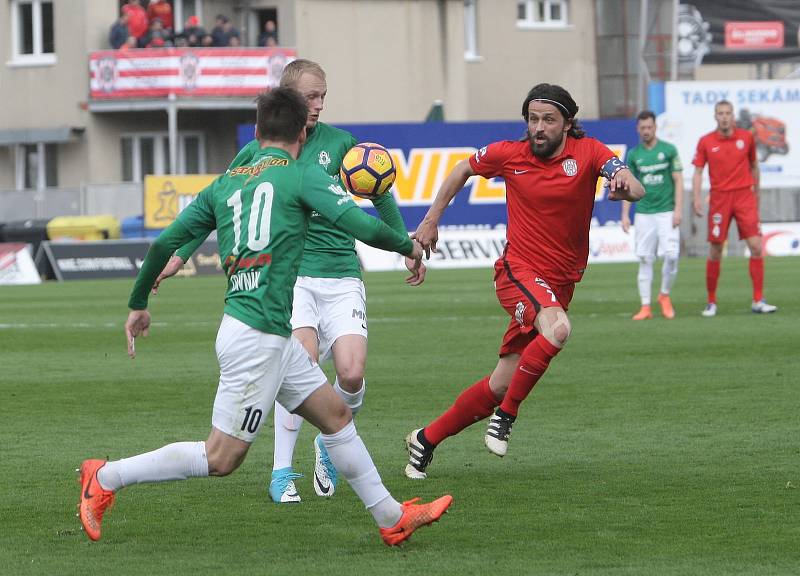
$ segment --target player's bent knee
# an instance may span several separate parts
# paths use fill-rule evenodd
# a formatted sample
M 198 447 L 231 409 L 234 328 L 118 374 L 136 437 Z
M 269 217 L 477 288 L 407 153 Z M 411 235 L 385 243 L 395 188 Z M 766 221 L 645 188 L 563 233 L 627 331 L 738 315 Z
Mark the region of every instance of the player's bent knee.
M 351 366 L 337 371 L 337 377 L 340 387 L 344 390 L 351 393 L 357 392 L 363 387 L 364 371 L 363 366 Z
M 240 465 L 244 458 L 245 454 L 216 453 L 218 454 L 207 454 L 208 461 L 209 475 L 216 476 L 227 476 L 237 469 Z
M 565 311 L 560 308 L 549 308 L 539 324 L 539 333 L 553 345 L 561 349 L 568 340 L 571 333 L 571 324 Z

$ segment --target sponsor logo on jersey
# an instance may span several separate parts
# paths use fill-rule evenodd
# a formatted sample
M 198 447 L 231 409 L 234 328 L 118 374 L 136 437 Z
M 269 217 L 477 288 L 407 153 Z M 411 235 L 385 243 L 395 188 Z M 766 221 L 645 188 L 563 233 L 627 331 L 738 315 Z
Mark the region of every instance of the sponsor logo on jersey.
M 578 166 L 576 160 L 571 158 L 563 161 L 562 164 L 562 168 L 565 174 L 571 177 L 576 175 L 578 171 Z
M 259 287 L 259 281 L 261 274 L 261 270 L 250 270 L 241 272 L 231 275 L 229 279 L 230 285 L 229 290 L 231 293 L 241 291 L 248 291 L 253 290 Z
M 736 147 L 740 150 L 744 149 L 745 145 L 744 141 L 740 139 L 737 139 L 736 142 Z
M 262 267 L 271 264 L 271 255 L 262 253 L 257 256 L 249 257 L 242 257 L 238 258 L 232 255 L 229 255 L 224 262 L 223 266 L 228 276 L 230 276 L 240 270 L 242 270 L 257 267 Z
M 327 169 L 331 162 L 331 158 L 328 152 L 322 149 L 319 154 L 318 161 L 320 165 Z
M 289 164 L 289 160 L 285 158 L 279 158 L 268 156 L 253 166 L 241 166 L 229 171 L 229 176 L 232 177 L 240 175 L 249 175 L 248 182 L 252 179 L 257 177 L 266 169 L 273 166 L 284 166 Z

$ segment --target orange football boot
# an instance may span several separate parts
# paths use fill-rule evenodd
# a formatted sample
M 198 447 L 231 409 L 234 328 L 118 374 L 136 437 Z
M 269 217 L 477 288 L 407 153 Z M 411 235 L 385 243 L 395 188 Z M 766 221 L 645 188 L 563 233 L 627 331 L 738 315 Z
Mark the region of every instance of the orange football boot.
M 82 526 L 90 539 L 96 541 L 100 539 L 102 518 L 106 510 L 113 505 L 115 497 L 114 492 L 103 489 L 97 479 L 97 472 L 107 461 L 93 459 L 84 461 L 81 466 L 80 471 L 81 492 L 79 506 L 79 515 Z
M 651 307 L 650 305 L 642 305 L 639 311 L 632 318 L 632 320 L 644 320 L 653 318 Z
M 673 319 L 675 316 L 675 312 L 670 298 L 668 294 L 659 293 L 658 299 L 663 317 L 667 319 Z
M 451 495 L 445 495 L 429 503 L 418 505 L 419 497 L 402 503 L 402 516 L 395 526 L 380 529 L 380 533 L 385 543 L 390 546 L 396 546 L 407 540 L 416 529 L 438 521 L 452 503 L 453 499 Z

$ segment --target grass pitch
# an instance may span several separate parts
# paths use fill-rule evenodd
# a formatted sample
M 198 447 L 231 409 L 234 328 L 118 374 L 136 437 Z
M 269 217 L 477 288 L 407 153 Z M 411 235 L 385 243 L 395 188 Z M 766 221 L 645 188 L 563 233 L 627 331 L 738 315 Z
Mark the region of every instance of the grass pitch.
M 384 547 L 368 514 L 346 484 L 330 499 L 317 498 L 312 489 L 313 431 L 305 425 L 295 454 L 302 504 L 278 506 L 269 502 L 266 491 L 272 455 L 272 427 L 265 427 L 243 467 L 230 477 L 131 487 L 122 491 L 105 521 L 102 541 L 90 544 L 74 516 L 78 493 L 75 469 L 85 457 L 121 458 L 177 441 L 206 438 L 217 377 L 213 342 L 222 306 L 222 278 L 172 279 L 152 301 L 153 325 L 150 338 L 137 341 L 138 359 L 128 360 L 122 330 L 130 281 L 111 281 L 0 288 L 0 574 L 354 574 L 582 574 L 624 575 L 800 574 L 800 441 L 798 434 L 800 395 L 798 260 L 789 258 L 767 260 L 767 295 L 781 310 L 772 316 L 751 315 L 746 260 L 730 258 L 723 263 L 718 318 L 700 318 L 704 297 L 704 261 L 683 259 L 673 296 L 678 318 L 634 323 L 628 318 L 638 307 L 634 265 L 592 265 L 570 308 L 574 336 L 521 409 L 507 458 L 497 459 L 483 448 L 483 422 L 440 445 L 425 482 L 405 479 L 404 434 L 441 413 L 462 388 L 491 371 L 507 318 L 494 298 L 490 270 L 433 271 L 419 289 L 403 286 L 401 273 L 367 274 L 370 327 L 368 391 L 357 425 L 389 489 L 400 499 L 453 493 L 456 502 L 441 523 L 419 531 L 401 550 Z

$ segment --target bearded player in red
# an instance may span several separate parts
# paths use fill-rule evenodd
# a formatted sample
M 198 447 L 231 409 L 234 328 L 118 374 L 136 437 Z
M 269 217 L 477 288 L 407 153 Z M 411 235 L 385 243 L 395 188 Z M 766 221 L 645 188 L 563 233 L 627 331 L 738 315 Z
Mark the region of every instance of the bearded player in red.
M 575 283 L 580 281 L 588 260 L 590 223 L 598 176 L 609 179 L 608 199 L 636 202 L 644 195 L 643 187 L 622 162 L 602 142 L 585 136 L 575 118 L 579 108 L 565 89 L 557 85 L 539 84 L 531 89 L 522 106 L 522 115 L 527 123 L 527 137 L 519 141 L 499 141 L 482 148 L 472 157 L 457 164 L 441 186 L 433 204 L 413 236 L 429 251 L 436 250 L 439 220 L 452 199 L 464 186 L 468 178 L 476 174 L 485 178 L 504 177 L 506 186 L 508 218 L 506 248 L 503 256 L 496 262 L 494 276 L 497 299 L 511 317 L 499 351 L 500 358 L 494 371 L 463 391 L 448 410 L 424 428 L 412 431 L 406 438 L 409 460 L 404 473 L 411 479 L 424 479 L 436 445 L 492 414 L 485 437 L 486 448 L 498 456 L 506 455 L 509 436 L 520 406 L 570 336 L 571 327 L 566 311 L 572 297 Z

